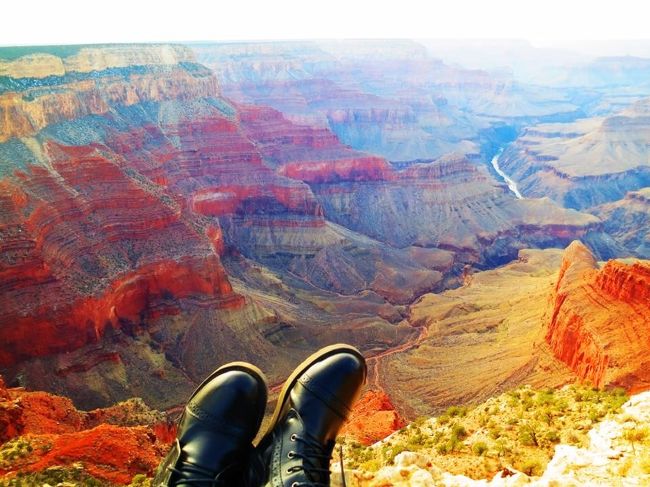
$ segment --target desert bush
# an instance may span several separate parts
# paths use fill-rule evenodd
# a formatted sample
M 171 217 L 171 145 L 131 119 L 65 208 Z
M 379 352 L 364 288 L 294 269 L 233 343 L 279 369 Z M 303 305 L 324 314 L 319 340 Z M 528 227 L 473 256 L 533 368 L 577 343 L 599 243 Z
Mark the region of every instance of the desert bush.
M 445 455 L 449 453 L 451 453 L 452 449 L 450 442 L 446 442 L 439 444 L 436 448 L 437 453 L 441 455 Z
M 152 479 L 148 478 L 143 474 L 138 474 L 133 477 L 133 478 L 129 486 L 130 487 L 150 487 L 151 485 Z
M 522 463 L 520 469 L 522 472 L 529 476 L 538 476 L 543 473 L 543 469 L 541 464 L 538 460 L 530 459 L 532 460 L 527 460 Z
M 488 450 L 488 445 L 484 442 L 480 441 L 475 443 L 472 446 L 472 450 L 476 455 L 481 456 L 485 454 Z
M 646 426 L 637 426 L 632 428 L 628 428 L 623 431 L 622 437 L 631 444 L 633 450 L 636 454 L 636 446 L 645 442 L 646 439 L 650 437 L 650 427 Z
M 451 417 L 465 417 L 467 414 L 468 408 L 464 406 L 451 406 L 446 410 L 445 414 Z
M 491 438 L 495 440 L 496 440 L 501 436 L 502 432 L 501 428 L 497 426 L 493 426 L 488 428 L 488 433 L 490 437 Z
M 538 436 L 539 427 L 534 423 L 528 423 L 521 426 L 519 432 L 518 438 L 521 443 L 526 446 L 540 446 Z
M 74 464 L 69 467 L 56 466 L 48 468 L 39 472 L 19 472 L 14 478 L 8 479 L 0 479 L 0 487 L 42 486 L 46 484 L 55 486 L 64 483 L 89 487 L 101 487 L 106 485 L 106 482 L 101 481 L 89 475 L 85 472 L 82 464 Z
M 546 433 L 545 438 L 545 439 L 551 443 L 557 443 L 561 440 L 560 439 L 559 433 L 555 430 L 551 430 Z
M 463 426 L 459 424 L 454 424 L 451 429 L 451 436 L 452 440 L 460 440 L 464 439 L 467 435 L 467 432 Z

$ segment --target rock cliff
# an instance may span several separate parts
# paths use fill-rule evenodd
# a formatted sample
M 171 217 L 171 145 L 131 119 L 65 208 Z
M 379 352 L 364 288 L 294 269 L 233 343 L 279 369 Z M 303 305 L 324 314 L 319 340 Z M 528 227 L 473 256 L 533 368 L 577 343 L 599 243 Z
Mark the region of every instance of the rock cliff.
M 648 389 L 650 385 L 650 369 L 646 351 L 650 343 L 647 324 L 650 317 L 649 297 L 650 289 L 650 263 L 643 261 L 628 263 L 609 261 L 600 269 L 591 253 L 580 242 L 574 242 L 566 249 L 552 299 L 552 305 L 546 338 L 556 356 L 570 367 L 579 377 L 599 386 L 610 384 L 622 386 L 633 392 Z
M 622 199 L 627 192 L 637 190 L 650 185 L 650 157 L 646 141 L 650 133 L 649 101 L 644 99 L 619 112 L 609 116 L 589 118 L 573 123 L 538 125 L 526 131 L 508 148 L 500 159 L 500 165 L 516 182 L 523 195 L 533 197 L 546 195 L 565 207 L 584 209 Z
M 437 249 L 396 249 L 326 221 L 319 199 L 299 175 L 283 173 L 290 164 L 325 164 L 322 175 L 365 180 L 388 169 L 386 160 L 346 148 L 330 130 L 293 123 L 272 109 L 236 105 L 221 97 L 215 76 L 196 63 L 185 48 L 152 46 L 74 47 L 13 59 L 0 84 L 2 115 L 0 151 L 0 304 L 5 312 L 0 320 L 0 365 L 11 383 L 63 393 L 89 409 L 139 394 L 160 408 L 180 404 L 194 383 L 226 360 L 254 359 L 275 381 L 286 375 L 295 356 L 341 338 L 359 345 L 385 347 L 403 341 L 413 332 L 407 326 L 395 327 L 402 319 L 400 306 L 420 293 L 439 288 L 454 264 L 451 253 Z
M 577 107 L 560 94 L 539 93 L 518 84 L 511 76 L 453 66 L 432 57 L 422 45 L 412 41 L 369 41 L 337 41 L 268 43 L 206 44 L 194 47 L 198 60 L 214 70 L 227 96 L 238 102 L 272 106 L 293 119 L 329 127 L 342 142 L 356 149 L 380 155 L 392 161 L 429 160 L 450 152 L 456 152 L 476 156 L 480 150 L 478 132 L 488 127 L 495 118 L 502 120 L 531 119 L 575 112 Z
M 592 211 L 603 220 L 603 229 L 625 248 L 628 254 L 650 260 L 650 188 L 645 188 L 637 191 L 627 193 L 623 199 L 597 207 Z
M 151 476 L 168 447 L 170 437 L 165 416 L 148 408 L 141 401 L 133 400 L 115 406 L 108 410 L 98 410 L 87 412 L 76 410 L 69 399 L 40 392 L 28 392 L 21 389 L 7 389 L 0 377 L 0 448 L 2 452 L 0 463 L 0 478 L 5 481 L 15 477 L 18 473 L 23 476 L 33 475 L 46 483 L 48 474 L 54 478 L 68 469 L 72 480 L 83 481 L 82 474 L 109 484 L 129 484 L 135 475 Z

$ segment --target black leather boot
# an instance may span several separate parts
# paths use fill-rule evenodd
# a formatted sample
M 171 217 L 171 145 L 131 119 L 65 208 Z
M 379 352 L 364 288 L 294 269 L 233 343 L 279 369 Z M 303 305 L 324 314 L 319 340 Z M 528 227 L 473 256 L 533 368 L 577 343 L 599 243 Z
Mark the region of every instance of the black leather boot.
M 359 351 L 348 345 L 339 344 L 324 348 L 304 361 L 289 378 L 281 391 L 275 411 L 267 432 L 257 446 L 264 468 L 262 486 L 273 487 L 329 486 L 329 465 L 337 434 L 350 412 L 351 407 L 359 396 L 367 374 L 365 360 Z
M 250 476 L 252 470 L 249 463 L 253 455 L 252 442 L 258 431 L 264 414 L 267 398 L 267 386 L 265 377 L 259 369 L 247 363 L 233 362 L 218 369 L 201 384 L 192 395 L 186 406 L 179 424 L 177 438 L 171 450 L 159 468 L 152 485 L 156 487 L 187 486 L 209 487 L 226 486 L 245 486 L 257 484 Z

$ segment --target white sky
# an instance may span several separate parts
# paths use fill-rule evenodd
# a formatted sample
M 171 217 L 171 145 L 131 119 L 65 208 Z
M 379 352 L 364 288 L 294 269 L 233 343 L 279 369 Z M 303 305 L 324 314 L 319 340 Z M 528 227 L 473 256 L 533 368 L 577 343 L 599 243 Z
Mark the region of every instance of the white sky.
M 327 38 L 481 38 L 494 39 L 516 38 L 532 40 L 535 45 L 550 45 L 555 40 L 624 40 L 650 38 L 650 2 L 641 0 L 392 0 L 178 0 L 174 1 L 164 0 L 1 0 L 0 5 L 0 45 L 24 45 L 123 42 L 218 40 L 247 40 Z

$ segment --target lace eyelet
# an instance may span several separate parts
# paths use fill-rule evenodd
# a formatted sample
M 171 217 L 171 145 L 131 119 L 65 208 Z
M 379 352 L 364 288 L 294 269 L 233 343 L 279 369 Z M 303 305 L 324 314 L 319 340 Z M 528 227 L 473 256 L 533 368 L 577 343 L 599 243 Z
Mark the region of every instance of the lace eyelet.
M 293 459 L 295 455 L 295 452 L 291 451 L 289 451 L 287 455 L 287 456 L 289 459 Z
M 290 441 L 295 442 L 297 437 L 297 435 L 296 434 L 292 434 L 290 438 Z

